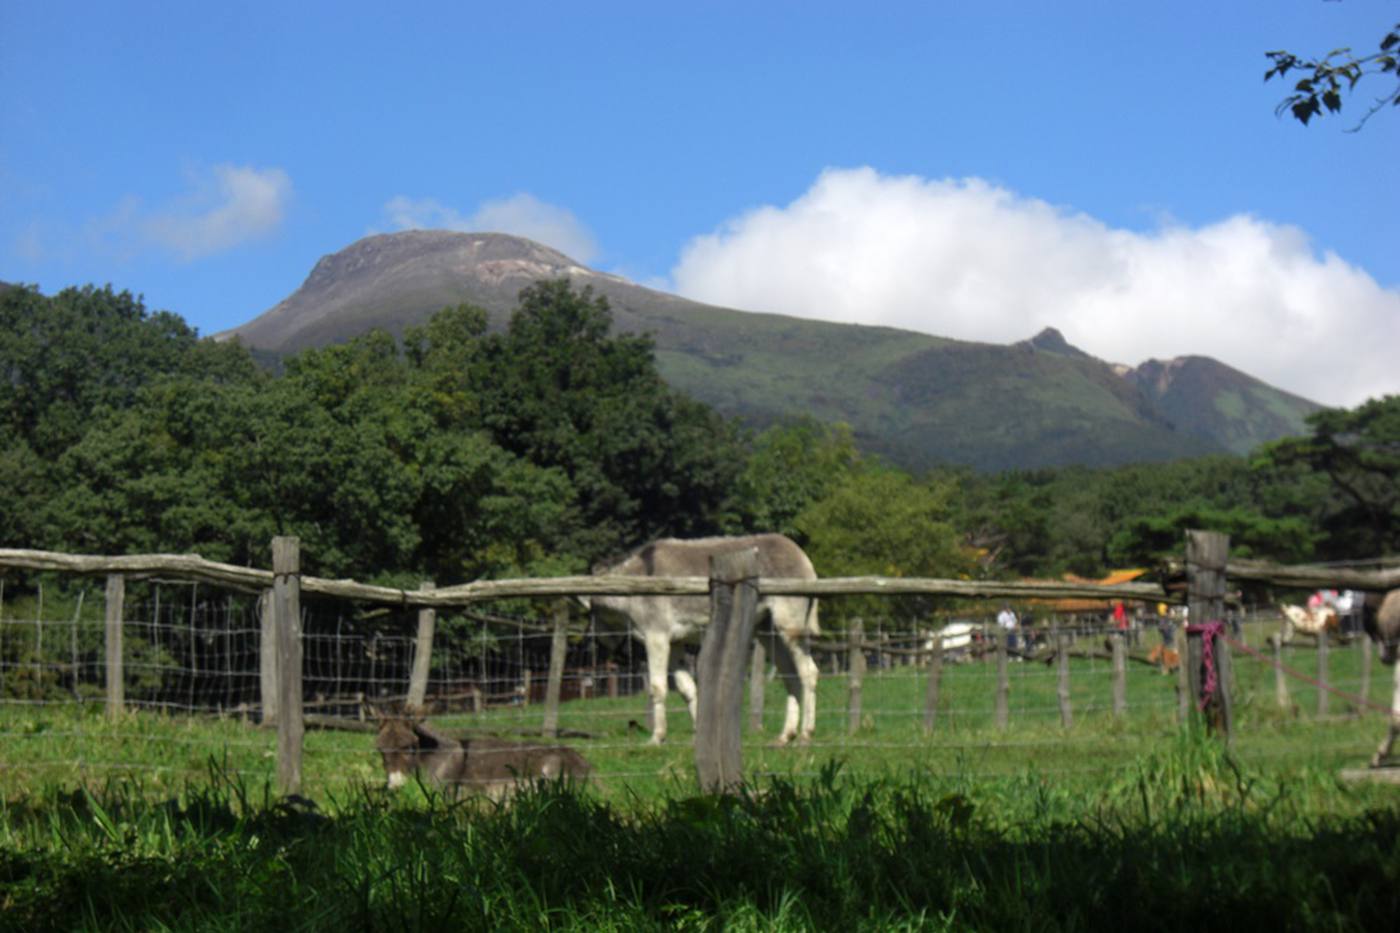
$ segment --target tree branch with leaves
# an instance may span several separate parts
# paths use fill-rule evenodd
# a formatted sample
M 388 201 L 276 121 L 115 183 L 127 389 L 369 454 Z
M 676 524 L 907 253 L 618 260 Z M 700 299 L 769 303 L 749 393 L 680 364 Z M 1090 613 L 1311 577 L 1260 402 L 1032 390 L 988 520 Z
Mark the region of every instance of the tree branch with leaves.
M 1301 75 L 1293 90 L 1276 108 L 1276 114 L 1281 115 L 1286 111 L 1305 125 L 1315 116 L 1322 116 L 1324 109 L 1329 113 L 1339 113 L 1343 105 L 1343 90 L 1350 94 L 1366 75 L 1390 75 L 1396 79 L 1396 84 L 1390 91 L 1377 98 L 1352 131 L 1358 130 L 1376 113 L 1388 106 L 1400 106 L 1400 24 L 1396 24 L 1380 41 L 1378 52 L 1356 58 L 1350 48 L 1335 49 L 1322 58 L 1305 59 L 1285 50 L 1265 53 L 1273 64 L 1264 77 L 1266 81 L 1276 77 L 1284 80 L 1291 72 Z

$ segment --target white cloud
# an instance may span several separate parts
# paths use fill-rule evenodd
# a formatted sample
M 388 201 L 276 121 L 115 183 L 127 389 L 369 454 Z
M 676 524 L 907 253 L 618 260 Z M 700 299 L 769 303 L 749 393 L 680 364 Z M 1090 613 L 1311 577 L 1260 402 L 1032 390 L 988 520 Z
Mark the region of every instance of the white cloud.
M 1026 339 L 1048 325 L 1059 328 L 1072 343 L 1107 360 L 1131 363 L 1188 354 L 1209 355 L 1277 386 L 1326 403 L 1354 405 L 1369 396 L 1399 392 L 1400 291 L 1382 288 L 1364 271 L 1329 253 L 1317 255 L 1304 231 L 1241 214 L 1197 229 L 1169 222 L 1145 234 L 1110 227 L 1096 219 L 1023 196 L 979 179 L 945 180 L 884 176 L 869 168 L 825 171 L 807 192 L 785 207 L 763 206 L 732 219 L 713 234 L 696 237 L 685 247 L 671 277 L 678 293 L 704 302 L 811 318 L 896 327 L 963 339 L 1003 343 Z
M 190 191 L 165 206 L 149 210 L 136 196 L 125 197 L 111 213 L 88 224 L 88 233 L 111 250 L 129 256 L 153 247 L 174 253 L 182 259 L 191 260 L 218 253 L 272 233 L 281 225 L 292 190 L 289 176 L 280 168 L 261 169 L 223 164 L 191 177 Z
M 385 204 L 385 211 L 390 223 L 399 229 L 443 229 L 470 232 L 489 232 L 510 234 L 531 239 L 556 249 L 581 263 L 589 263 L 597 254 L 597 244 L 591 232 L 567 209 L 543 202 L 529 194 L 521 192 L 506 198 L 485 201 L 473 214 L 464 214 L 433 199 L 414 199 L 398 195 Z

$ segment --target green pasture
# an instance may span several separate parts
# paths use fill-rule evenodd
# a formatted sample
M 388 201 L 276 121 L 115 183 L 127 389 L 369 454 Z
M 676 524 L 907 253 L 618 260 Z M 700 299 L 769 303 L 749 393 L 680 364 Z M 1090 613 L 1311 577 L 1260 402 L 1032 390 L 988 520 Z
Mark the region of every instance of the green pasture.
M 755 777 L 811 778 L 835 762 L 847 775 L 881 779 L 919 774 L 1003 779 L 1031 773 L 1071 785 L 1091 786 L 1179 736 L 1176 677 L 1131 661 L 1127 671 L 1127 714 L 1112 713 L 1112 668 L 1107 660 L 1075 658 L 1070 663 L 1072 726 L 1062 726 L 1054 665 L 1028 661 L 1009 665 L 1009 725 L 998 730 L 995 720 L 996 666 L 990 660 L 944 665 L 937 718 L 930 733 L 922 728 L 928 669 L 912 666 L 870 669 L 863 680 L 861 725 L 850 732 L 847 675 L 824 674 L 820 682 L 816 737 L 809 746 L 773 747 L 782 722 L 786 694 L 777 680 L 766 682 L 763 731 L 744 733 L 745 767 Z M 137 776 L 154 793 L 170 792 L 207 775 L 211 764 L 252 786 L 275 779 L 275 733 L 235 718 L 134 711 L 109 721 L 96 699 L 82 704 L 0 704 L 5 753 L 0 758 L 0 793 L 9 796 L 40 786 L 99 786 L 110 779 Z M 1235 727 L 1231 749 L 1236 760 L 1268 774 L 1328 773 L 1366 763 L 1384 727 L 1382 716 L 1362 715 L 1340 697 L 1330 696 L 1327 717 L 1317 717 L 1317 689 L 1302 679 L 1290 679 L 1290 707 L 1276 703 L 1273 669 L 1238 653 L 1234 660 Z M 688 789 L 693 784 L 692 723 L 678 694 L 668 697 L 668 743 L 649 747 L 642 695 L 562 703 L 559 722 L 566 739 L 593 761 L 604 796 L 653 795 Z M 308 729 L 304 747 L 305 793 L 315 800 L 339 798 L 383 779 L 371 733 Z M 538 734 L 543 714 L 541 706 L 518 706 L 471 714 L 436 715 L 433 724 L 450 733 Z M 1353 695 L 1360 685 L 1361 650 L 1355 644 L 1333 647 L 1328 658 L 1329 683 Z M 1317 674 L 1316 650 L 1290 648 L 1284 662 L 1307 678 Z M 1391 671 L 1373 664 L 1370 698 L 1385 703 Z M 1257 644 L 1263 631 L 1246 633 Z
M 1177 724 L 1175 678 L 1130 663 L 1127 716 L 1113 716 L 1110 663 L 1082 658 L 1071 661 L 1073 726 L 1061 726 L 1054 667 L 1030 662 L 1010 664 L 1010 727 L 994 725 L 995 664 L 945 665 L 939 714 L 931 734 L 921 728 L 927 670 L 909 666 L 867 672 L 861 724 L 850 734 L 845 676 L 822 676 L 816 740 L 807 747 L 772 748 L 785 698 L 778 682 L 767 683 L 763 730 L 744 739 L 749 785 L 733 799 L 697 796 L 691 750 L 692 726 L 678 696 L 670 699 L 668 744 L 647 746 L 642 696 L 569 702 L 561 706 L 561 726 L 601 776 L 592 787 L 538 787 L 504 805 L 444 798 L 429 787 L 386 792 L 370 732 L 313 729 L 306 732 L 303 799 L 282 802 L 275 790 L 275 733 L 236 719 L 134 710 L 110 720 L 99 704 L 0 704 L 0 929 L 395 929 L 1084 930 L 1127 921 L 1142 929 L 1371 930 L 1385 928 L 1400 911 L 1400 786 L 1341 781 L 1339 770 L 1364 765 L 1385 726 L 1382 716 L 1356 716 L 1339 697 L 1319 719 L 1314 689 L 1295 681 L 1288 710 L 1277 706 L 1272 670 L 1238 655 L 1234 664 L 1237 724 L 1230 750 L 1202 728 Z M 539 728 L 543 708 L 532 706 L 434 718 L 448 732 L 528 733 Z M 1353 644 L 1329 653 L 1329 680 L 1352 693 L 1360 680 L 1360 651 Z M 1284 659 L 1306 676 L 1316 674 L 1317 652 L 1300 648 Z M 1375 665 L 1370 696 L 1383 699 L 1391 671 Z

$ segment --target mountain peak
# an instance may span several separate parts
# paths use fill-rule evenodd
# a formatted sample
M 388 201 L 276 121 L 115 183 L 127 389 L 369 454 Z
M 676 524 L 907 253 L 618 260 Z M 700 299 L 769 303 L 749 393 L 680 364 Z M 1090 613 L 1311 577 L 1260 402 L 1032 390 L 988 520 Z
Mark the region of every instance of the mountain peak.
M 1064 355 L 1091 358 L 1089 354 L 1071 345 L 1059 330 L 1053 327 L 1046 327 L 1037 334 L 1022 344 L 1036 350 Z
M 561 252 L 523 238 L 501 234 L 414 230 L 366 237 L 318 261 L 301 287 L 269 311 L 231 332 L 251 347 L 278 355 L 346 340 L 377 327 L 398 335 L 445 307 L 467 302 L 485 310 L 492 329 L 506 327 L 523 288 L 541 279 L 564 279 L 609 301 L 616 333 L 646 334 L 653 342 L 658 370 L 671 386 L 759 427 L 800 415 L 850 423 L 862 447 L 915 469 L 938 463 L 961 463 L 984 469 L 1135 462 L 1239 449 L 1296 431 L 1310 405 L 1198 356 L 1144 365 L 1140 371 L 1109 365 L 1071 345 L 1060 331 L 1048 326 L 1032 338 L 1011 345 L 970 343 L 886 328 L 831 323 L 703 305 L 583 267 Z

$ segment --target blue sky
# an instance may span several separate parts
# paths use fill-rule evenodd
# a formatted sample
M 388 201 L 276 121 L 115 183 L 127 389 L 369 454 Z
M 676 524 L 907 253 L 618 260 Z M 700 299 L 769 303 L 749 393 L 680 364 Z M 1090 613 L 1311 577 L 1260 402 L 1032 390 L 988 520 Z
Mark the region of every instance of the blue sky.
M 1119 3 L 591 3 L 587 4 L 27 3 L 4 0 L 0 23 L 0 279 L 37 284 L 45 291 L 91 282 L 133 290 L 211 334 L 251 319 L 297 288 L 318 258 L 369 234 L 418 225 L 500 230 L 541 238 L 595 267 L 716 303 L 1003 342 L 1057 325 L 1073 343 L 1112 361 L 1202 352 L 1318 400 L 1342 404 L 1400 390 L 1400 212 L 1396 211 L 1400 113 L 1383 113 L 1353 134 L 1369 85 L 1362 84 L 1343 115 L 1306 128 L 1273 114 L 1285 86 L 1261 81 L 1270 48 L 1313 53 L 1348 44 L 1367 52 L 1400 16 L 1400 0 Z

